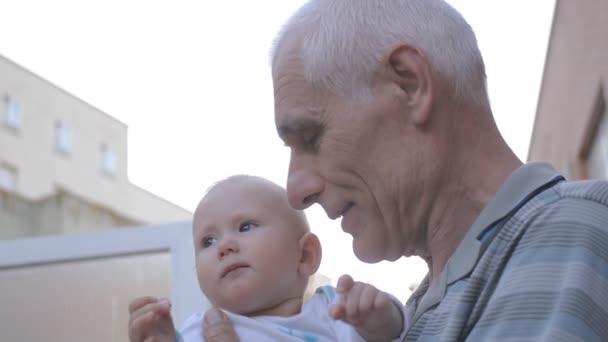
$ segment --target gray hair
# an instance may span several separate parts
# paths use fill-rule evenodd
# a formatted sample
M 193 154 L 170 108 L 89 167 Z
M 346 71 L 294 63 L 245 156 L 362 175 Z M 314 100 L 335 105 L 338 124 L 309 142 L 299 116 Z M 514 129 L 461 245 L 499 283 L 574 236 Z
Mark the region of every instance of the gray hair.
M 485 69 L 473 30 L 458 11 L 442 0 L 311 0 L 304 5 L 288 20 L 275 40 L 271 55 L 273 75 L 276 75 L 277 59 L 286 40 L 299 39 L 301 46 L 301 60 L 304 65 L 304 78 L 315 85 L 325 87 L 343 96 L 361 100 L 369 98 L 371 83 L 386 50 L 400 43 L 408 43 L 419 49 L 429 61 L 433 74 L 447 81 L 454 99 L 480 105 L 488 105 Z

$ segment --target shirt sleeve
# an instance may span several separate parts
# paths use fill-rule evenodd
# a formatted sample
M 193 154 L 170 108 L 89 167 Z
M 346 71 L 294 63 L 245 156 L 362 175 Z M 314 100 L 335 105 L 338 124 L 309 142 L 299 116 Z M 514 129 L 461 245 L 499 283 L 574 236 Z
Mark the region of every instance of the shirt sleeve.
M 495 265 L 504 271 L 495 279 L 496 287 L 478 321 L 466 338 L 470 340 L 489 341 L 513 340 L 538 341 L 601 341 L 608 336 L 608 298 L 606 290 L 608 286 L 608 206 L 597 202 L 578 198 L 563 198 L 529 215 L 528 221 L 518 223 L 524 226 L 524 232 L 510 246 L 509 258 L 503 258 L 504 265 Z
M 400 312 L 402 320 L 402 330 L 399 337 L 396 338 L 391 341 L 395 342 L 399 342 L 404 340 L 407 332 L 409 328 L 409 322 L 408 315 L 405 308 L 404 304 L 397 298 L 390 294 L 389 295 L 394 304 L 396 305 Z
M 396 342 L 399 342 L 404 340 L 405 339 L 405 335 L 407 332 L 409 328 L 409 321 L 407 313 L 403 304 L 398 298 L 388 293 L 388 294 L 391 299 L 391 300 L 399 310 L 399 312 L 401 315 L 402 324 L 401 327 L 401 332 L 398 337 L 395 338 L 390 341 Z

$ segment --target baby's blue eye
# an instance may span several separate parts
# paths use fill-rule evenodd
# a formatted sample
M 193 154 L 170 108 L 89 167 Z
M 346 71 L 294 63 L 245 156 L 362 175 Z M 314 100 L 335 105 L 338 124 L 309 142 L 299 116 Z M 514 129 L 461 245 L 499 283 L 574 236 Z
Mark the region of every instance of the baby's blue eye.
M 253 223 L 247 222 L 240 225 L 238 231 L 241 232 L 246 232 L 251 230 L 257 226 Z
M 203 248 L 207 248 L 211 246 L 212 244 L 216 242 L 217 239 L 214 237 L 204 237 L 201 244 Z

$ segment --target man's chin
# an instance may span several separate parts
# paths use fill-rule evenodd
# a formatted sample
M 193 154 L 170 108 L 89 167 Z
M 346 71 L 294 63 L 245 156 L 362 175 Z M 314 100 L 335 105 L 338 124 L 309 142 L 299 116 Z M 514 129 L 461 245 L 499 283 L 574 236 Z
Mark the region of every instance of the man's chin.
M 379 252 L 377 248 L 373 248 L 364 244 L 359 244 L 356 239 L 353 239 L 352 245 L 353 251 L 355 255 L 359 260 L 363 262 L 372 264 L 380 262 L 384 260 L 387 260 L 385 255 L 385 251 L 380 251 Z

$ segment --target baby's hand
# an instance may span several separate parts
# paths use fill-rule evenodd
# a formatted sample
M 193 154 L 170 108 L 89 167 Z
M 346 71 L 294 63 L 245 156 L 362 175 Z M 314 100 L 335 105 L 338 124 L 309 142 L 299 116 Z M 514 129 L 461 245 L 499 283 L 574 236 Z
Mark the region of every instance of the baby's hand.
M 391 299 L 388 294 L 377 289 L 372 285 L 360 282 L 354 282 L 352 278 L 348 275 L 344 275 L 339 278 L 337 285 L 337 291 L 340 296 L 339 301 L 330 308 L 330 314 L 334 319 L 338 319 L 354 326 L 360 335 L 368 341 L 388 341 L 398 337 L 403 329 L 403 319 L 401 311 Z
M 141 297 L 132 301 L 129 306 L 129 312 L 130 316 L 129 320 L 128 329 L 129 338 L 131 342 L 175 342 L 175 333 L 172 320 L 170 313 L 170 304 L 167 300 L 150 297 Z

